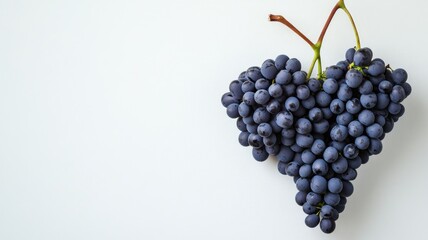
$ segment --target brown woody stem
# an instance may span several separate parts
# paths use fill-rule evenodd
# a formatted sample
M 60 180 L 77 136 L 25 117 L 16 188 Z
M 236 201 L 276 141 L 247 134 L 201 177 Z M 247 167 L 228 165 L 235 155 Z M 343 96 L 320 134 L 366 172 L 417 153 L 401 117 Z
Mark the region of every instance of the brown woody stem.
M 269 20 L 272 21 L 274 21 L 282 23 L 288 27 L 298 35 L 304 40 L 313 48 L 315 44 L 310 40 L 301 32 L 292 24 L 282 16 L 280 15 L 276 15 L 270 14 L 269 16 Z

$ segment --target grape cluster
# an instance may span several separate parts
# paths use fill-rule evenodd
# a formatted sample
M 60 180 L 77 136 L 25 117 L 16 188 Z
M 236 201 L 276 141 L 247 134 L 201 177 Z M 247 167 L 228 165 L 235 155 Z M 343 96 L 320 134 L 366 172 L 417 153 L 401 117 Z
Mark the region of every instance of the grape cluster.
M 357 50 L 351 48 L 346 53 L 346 59 L 326 69 L 322 79 L 311 78 L 307 81 L 306 73 L 300 70 L 301 66 L 299 61 L 282 55 L 274 60 L 266 60 L 261 68 L 253 67 L 242 73 L 239 78 L 230 84 L 230 91 L 222 96 L 222 103 L 227 109 L 228 117 L 237 118 L 237 125 L 240 130 L 239 141 L 243 146 L 252 146 L 254 159 L 264 161 L 271 155 L 275 155 L 278 160 L 278 169 L 281 174 L 293 176 L 298 192 L 294 199 L 307 215 L 305 222 L 308 227 L 315 227 L 319 225 L 323 232 L 330 233 L 335 230 L 335 222 L 345 207 L 348 198 L 354 191 L 351 181 L 357 177 L 357 169 L 363 164 L 367 163 L 371 155 L 379 154 L 382 150 L 382 141 L 387 133 L 393 129 L 394 123 L 404 114 L 405 108 L 401 103 L 411 92 L 411 87 L 407 82 L 407 72 L 401 68 L 393 70 L 380 59 L 373 59 L 373 53 L 368 47 Z
M 288 96 L 294 95 L 296 90 L 296 85 L 305 83 L 307 77 L 305 72 L 301 71 L 301 64 L 299 60 L 284 55 L 280 55 L 274 60 L 269 59 L 263 62 L 262 67 L 251 67 L 239 75 L 238 79 L 231 82 L 229 86 L 230 92 L 225 93 L 221 99 L 223 106 L 227 108 L 227 116 L 237 119 L 237 127 L 241 132 L 238 138 L 241 145 L 254 147 L 252 149 L 253 157 L 258 161 L 263 161 L 267 159 L 269 155 L 276 155 L 280 152 L 281 146 L 281 132 L 284 126 L 287 117 L 292 118 L 294 117 L 284 110 L 284 104 Z M 282 122 L 276 119 L 282 118 Z

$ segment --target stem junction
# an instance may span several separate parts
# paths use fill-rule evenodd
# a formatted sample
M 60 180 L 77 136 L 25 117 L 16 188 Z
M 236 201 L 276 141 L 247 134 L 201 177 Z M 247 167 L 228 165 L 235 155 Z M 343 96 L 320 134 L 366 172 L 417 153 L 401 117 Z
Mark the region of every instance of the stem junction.
M 314 52 L 314 56 L 311 64 L 309 69 L 307 78 L 309 79 L 311 76 L 316 63 L 318 63 L 317 68 L 318 66 L 318 71 L 317 78 L 322 80 L 323 76 L 321 60 L 321 49 L 324 37 L 330 24 L 338 9 L 342 9 L 346 13 L 353 28 L 356 41 L 356 48 L 357 50 L 361 48 L 359 35 L 357 30 L 356 25 L 351 14 L 345 5 L 344 0 L 339 0 L 333 8 L 322 30 L 316 43 L 315 44 L 301 32 L 293 25 L 281 15 L 275 15 L 269 14 L 269 20 L 272 21 L 281 22 L 293 31 L 299 36 L 306 42 L 310 45 Z

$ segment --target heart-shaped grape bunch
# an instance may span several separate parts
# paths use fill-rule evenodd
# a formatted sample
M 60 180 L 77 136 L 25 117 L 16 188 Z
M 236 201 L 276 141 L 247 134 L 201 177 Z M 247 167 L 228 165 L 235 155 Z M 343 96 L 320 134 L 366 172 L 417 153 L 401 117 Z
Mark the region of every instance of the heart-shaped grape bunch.
M 237 119 L 237 127 L 241 132 L 238 138 L 240 145 L 252 147 L 252 155 L 258 161 L 265 161 L 270 155 L 277 157 L 279 173 L 293 177 L 298 191 L 294 199 L 307 215 L 305 222 L 308 227 L 315 227 L 319 224 L 322 232 L 329 233 L 334 231 L 339 214 L 344 210 L 347 199 L 353 192 L 352 182 L 357 176 L 357 168 L 369 161 L 369 156 L 379 154 L 382 150 L 382 141 L 387 133 L 393 129 L 394 123 L 404 114 L 405 108 L 401 103 L 411 92 L 411 87 L 407 82 L 407 72 L 400 68 L 394 70 L 382 60 L 378 58 L 373 59 L 373 52 L 368 48 L 360 48 L 359 37 L 351 15 L 342 0 L 334 7 L 316 45 L 281 16 L 271 15 L 270 20 L 284 23 L 311 45 L 315 52 L 315 56 L 308 74 L 301 70 L 301 61 L 281 54 L 274 60 L 268 59 L 259 67 L 251 67 L 239 75 L 238 79 L 230 82 L 229 91 L 222 96 L 221 101 L 229 117 Z M 341 61 L 322 72 L 319 53 L 324 35 L 337 9 L 344 9 L 350 18 L 356 34 L 357 46 L 346 51 L 345 60 Z M 310 78 L 314 64 L 318 62 L 318 78 Z

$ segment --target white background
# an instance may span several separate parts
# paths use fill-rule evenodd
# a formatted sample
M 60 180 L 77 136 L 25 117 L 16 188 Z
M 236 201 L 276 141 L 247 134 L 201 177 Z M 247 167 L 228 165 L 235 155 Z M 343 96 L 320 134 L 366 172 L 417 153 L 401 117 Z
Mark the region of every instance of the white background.
M 331 0 L 209 1 L 184 0 L 134 1 L 12 1 L 0 0 L 0 239 L 279 239 L 426 239 L 427 208 L 428 196 L 427 191 L 428 81 L 426 72 L 428 4 L 420 0 L 346 1 L 359 27 L 363 46 L 371 47 L 376 57 L 381 57 L 393 66 L 407 69 L 414 93 L 405 101 L 406 113 L 385 140 L 383 154 L 374 157 L 360 169 L 358 178 L 354 181 L 355 191 L 337 223 L 336 231 L 330 235 L 323 234 L 319 229 L 308 229 L 304 223 L 305 215 L 294 200 L 296 189 L 291 179 L 278 173 L 273 158 L 261 164 L 253 160 L 250 149 L 241 147 L 237 141 L 238 131 L 220 103 L 220 97 L 242 70 L 283 53 L 299 58 L 307 69 L 312 57 L 311 49 L 284 25 L 267 22 L 268 13 L 283 14 L 314 41 L 335 2 Z M 352 30 L 343 12 L 339 12 L 327 34 L 322 55 L 326 66 L 344 58 L 344 51 L 355 45 Z

